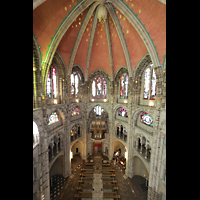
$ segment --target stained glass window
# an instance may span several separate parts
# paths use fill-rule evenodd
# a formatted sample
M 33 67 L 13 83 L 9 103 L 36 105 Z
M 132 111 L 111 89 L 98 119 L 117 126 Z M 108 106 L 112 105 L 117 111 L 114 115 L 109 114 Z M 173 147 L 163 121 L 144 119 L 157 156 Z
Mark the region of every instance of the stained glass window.
M 95 98 L 96 96 L 96 82 L 97 81 L 93 80 L 92 85 L 92 98 Z
M 127 117 L 128 117 L 128 115 L 127 111 L 123 108 L 122 107 L 118 109 L 118 116 Z
M 107 91 L 107 86 L 106 81 L 103 81 L 103 97 L 105 100 Z
M 59 118 L 57 112 L 55 111 L 54 113 L 53 111 L 49 119 L 48 125 L 50 125 L 59 121 Z
M 74 107 L 71 113 L 71 116 L 74 116 L 79 115 L 79 110 L 76 106 L 75 109 Z
M 97 82 L 97 98 L 101 98 L 101 79 L 102 78 L 98 77 Z
M 129 78 L 127 74 L 126 73 L 122 75 L 120 79 L 120 98 L 123 99 L 127 99 L 128 97 L 128 86 Z
M 100 114 L 104 111 L 102 107 L 98 105 L 99 106 L 94 107 L 94 111 L 96 114 L 97 115 L 102 115 Z
M 47 78 L 46 91 L 49 98 L 51 97 L 51 81 L 50 74 L 50 70 L 49 70 Z
M 78 97 L 78 90 L 79 82 L 80 74 L 76 72 L 72 72 L 71 77 L 70 75 L 71 87 L 71 97 L 79 98 Z
M 153 121 L 149 114 L 145 112 L 143 112 L 141 116 L 141 122 L 151 127 L 153 127 Z
M 93 100 L 94 98 L 101 99 L 106 99 L 107 91 L 107 83 L 105 79 L 100 77 L 96 78 L 95 77 L 93 81 L 92 82 L 92 96 Z
M 151 87 L 151 94 L 150 99 L 154 100 L 156 95 L 156 77 L 154 69 L 152 69 L 152 74 Z
M 130 77 L 126 76 L 125 83 L 125 98 L 128 98 L 128 84 L 129 78 Z
M 50 67 L 47 77 L 46 90 L 47 95 L 50 99 L 51 97 L 51 93 L 53 96 L 53 98 L 57 98 L 57 78 L 56 69 L 53 65 L 52 67 Z
M 53 94 L 53 98 L 57 98 L 57 82 L 56 71 L 55 67 L 52 67 L 52 86 L 53 92 L 52 90 Z
M 152 68 L 153 64 L 150 64 L 148 68 L 145 70 L 144 79 L 144 88 L 143 99 L 149 100 L 147 99 L 155 100 L 156 94 L 156 88 L 157 90 L 156 81 L 156 77 L 155 70 Z
M 144 85 L 144 99 L 148 99 L 149 94 L 149 90 L 150 76 L 150 68 L 147 68 L 145 72 Z
M 120 82 L 120 90 L 121 88 L 120 93 L 120 98 L 123 98 L 124 88 L 124 76 L 122 76 Z

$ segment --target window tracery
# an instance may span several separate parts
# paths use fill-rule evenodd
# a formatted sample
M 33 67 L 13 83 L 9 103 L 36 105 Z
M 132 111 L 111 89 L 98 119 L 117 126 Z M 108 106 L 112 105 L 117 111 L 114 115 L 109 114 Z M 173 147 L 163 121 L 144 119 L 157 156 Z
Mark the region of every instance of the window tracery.
M 56 112 L 52 112 L 51 117 L 50 115 L 48 125 L 50 125 L 59 121 L 59 118 L 57 112 L 55 111 Z
M 146 125 L 151 126 L 149 127 L 153 127 L 153 121 L 149 114 L 145 112 L 144 111 L 141 115 L 141 122 L 145 124 Z
M 128 118 L 128 114 L 126 110 L 127 109 L 125 109 L 122 107 L 118 109 L 118 116 L 120 116 Z
M 53 98 L 57 98 L 57 92 L 58 94 L 57 87 L 57 72 L 55 67 L 53 66 L 51 66 L 48 73 L 47 77 L 46 88 L 46 92 L 48 97 L 51 98 L 51 95 L 53 95 Z
M 101 77 L 96 78 L 96 76 L 92 82 L 92 98 L 95 99 L 95 98 L 100 99 L 106 99 L 107 93 L 107 83 L 104 77 L 101 78 Z
M 71 85 L 71 97 L 73 97 L 78 98 L 79 86 L 79 85 L 81 78 L 80 74 L 77 72 L 73 71 L 70 77 Z
M 72 109 L 71 115 L 72 117 L 78 115 L 79 115 L 79 111 L 78 107 L 76 107 Z
M 120 81 L 120 99 L 128 99 L 128 88 L 129 78 L 127 74 L 125 73 L 121 76 Z
M 156 77 L 155 70 L 151 67 L 153 67 L 153 64 L 150 64 L 148 68 L 145 71 L 144 76 L 144 80 L 143 95 L 143 99 L 146 100 L 155 100 L 156 94 L 156 88 L 157 90 L 156 81 Z

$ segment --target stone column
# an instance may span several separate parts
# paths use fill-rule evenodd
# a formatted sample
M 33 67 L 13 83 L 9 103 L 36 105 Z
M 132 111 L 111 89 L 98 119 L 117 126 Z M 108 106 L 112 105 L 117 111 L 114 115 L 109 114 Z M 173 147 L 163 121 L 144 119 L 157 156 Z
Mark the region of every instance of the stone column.
M 54 145 L 53 140 L 51 144 L 50 144 L 52 156 L 51 159 L 55 158 L 54 157 L 53 147 Z
M 71 168 L 70 151 L 71 142 L 70 125 L 70 116 L 69 116 L 70 114 L 68 110 L 68 106 L 66 106 L 66 114 L 65 118 L 67 119 L 64 125 L 64 135 L 63 139 L 64 155 L 64 177 L 66 178 L 70 176 L 71 174 Z M 67 99 L 66 102 L 68 101 Z

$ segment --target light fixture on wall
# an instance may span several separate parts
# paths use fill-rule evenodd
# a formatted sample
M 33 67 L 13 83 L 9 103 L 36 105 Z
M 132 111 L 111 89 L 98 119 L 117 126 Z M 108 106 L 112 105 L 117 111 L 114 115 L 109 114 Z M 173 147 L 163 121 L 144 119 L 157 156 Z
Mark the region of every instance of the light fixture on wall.
M 76 102 L 79 103 L 79 99 L 76 99 Z
M 54 99 L 54 104 L 57 104 L 57 99 Z
M 74 152 L 70 151 L 70 159 L 73 159 L 73 153 Z
M 94 102 L 94 99 L 91 99 L 92 102 Z
M 108 100 L 104 99 L 104 103 L 105 102 Z
M 124 103 L 127 103 L 127 100 L 124 100 Z
M 151 102 L 150 101 L 149 106 L 153 107 L 151 106 L 154 106 L 153 102 Z

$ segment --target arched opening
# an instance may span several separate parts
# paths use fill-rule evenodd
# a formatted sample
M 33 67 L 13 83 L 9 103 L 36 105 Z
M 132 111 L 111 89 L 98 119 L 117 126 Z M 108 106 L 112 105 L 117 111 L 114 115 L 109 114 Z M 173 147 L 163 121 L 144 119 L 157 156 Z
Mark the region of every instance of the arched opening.
M 91 111 L 89 115 L 89 131 L 91 135 L 91 138 L 95 140 L 95 142 L 99 142 L 96 140 L 100 140 L 105 138 L 107 133 L 108 133 L 108 115 L 100 105 L 96 105 Z M 98 146 L 97 144 L 96 147 Z M 100 148 L 100 145 L 99 146 Z
M 70 153 L 71 165 L 71 171 L 73 172 L 74 169 L 79 165 L 82 160 L 83 146 L 83 142 L 79 141 L 78 141 L 74 143 L 73 143 L 70 149 L 71 149 Z
M 61 155 L 55 161 L 51 167 L 49 172 L 50 182 L 50 195 L 51 199 L 56 199 L 60 192 L 63 187 L 66 180 L 63 175 L 64 173 L 64 157 L 65 156 Z
M 148 186 L 149 174 L 146 167 L 140 158 L 136 156 L 134 156 L 133 159 L 133 177 L 130 179 L 132 183 L 136 189 L 136 190 L 138 194 L 141 198 L 142 199 L 146 200 L 147 198 L 148 190 Z
M 113 150 L 114 148 L 113 156 L 114 164 L 118 164 L 118 166 L 124 170 L 126 169 L 126 158 L 127 148 L 128 147 L 124 146 L 124 144 L 118 141 L 116 141 L 114 142 L 114 146 Z

